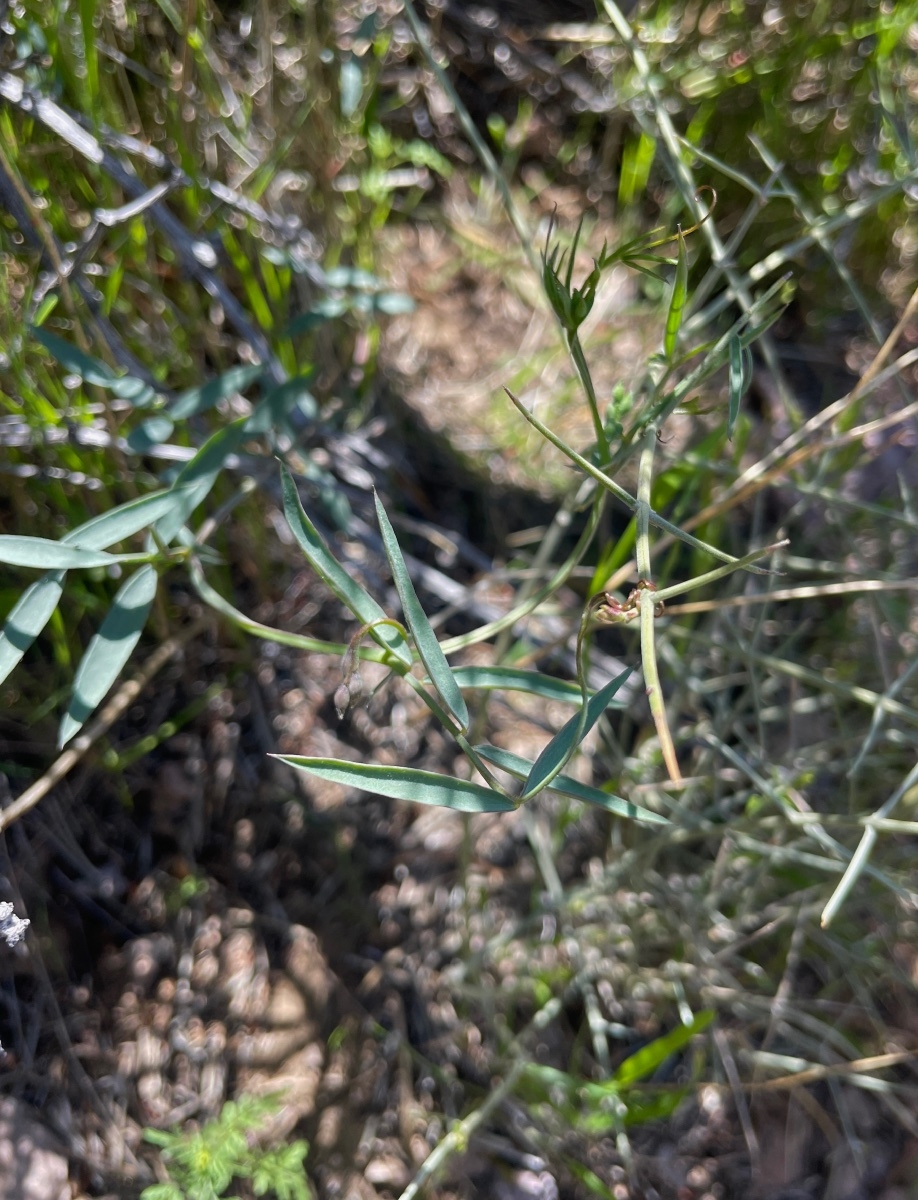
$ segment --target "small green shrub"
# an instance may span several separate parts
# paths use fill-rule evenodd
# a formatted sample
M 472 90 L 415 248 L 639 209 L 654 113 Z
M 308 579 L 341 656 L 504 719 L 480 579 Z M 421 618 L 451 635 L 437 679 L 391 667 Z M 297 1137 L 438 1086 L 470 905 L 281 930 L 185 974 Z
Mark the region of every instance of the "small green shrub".
M 143 1132 L 146 1140 L 160 1147 L 170 1181 L 147 1187 L 142 1194 L 142 1200 L 218 1200 L 229 1195 L 228 1190 L 233 1182 L 246 1184 L 243 1195 L 274 1196 L 279 1200 L 310 1200 L 312 1194 L 303 1165 L 309 1145 L 303 1139 L 269 1151 L 254 1144 L 259 1128 L 279 1106 L 278 1096 L 243 1096 L 238 1101 L 226 1103 L 217 1119 L 194 1131 L 172 1132 L 149 1128 Z

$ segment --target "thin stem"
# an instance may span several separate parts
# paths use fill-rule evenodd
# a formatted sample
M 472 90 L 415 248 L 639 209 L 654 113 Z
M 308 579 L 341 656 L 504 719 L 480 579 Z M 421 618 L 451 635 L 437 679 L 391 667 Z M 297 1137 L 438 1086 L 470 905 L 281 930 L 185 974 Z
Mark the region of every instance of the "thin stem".
M 633 512 L 637 509 L 637 500 L 596 466 L 577 452 L 534 416 L 512 392 L 505 388 L 507 394 L 515 406 L 530 424 L 577 465 L 609 491 Z M 650 508 L 648 514 L 650 523 L 690 546 L 722 561 L 732 564 L 738 562 L 736 558 L 686 533 Z M 755 573 L 768 573 L 751 566 L 746 568 Z
M 642 660 L 644 678 L 648 699 L 663 757 L 670 779 L 675 783 L 683 782 L 668 721 L 657 665 L 655 641 L 655 608 L 658 600 L 653 587 L 645 587 L 641 589 L 639 604 Z M 653 467 L 657 431 L 655 425 L 650 425 L 645 431 L 639 466 L 638 495 L 636 506 L 637 531 L 636 546 L 639 577 L 650 583 L 651 557 L 649 537 Z

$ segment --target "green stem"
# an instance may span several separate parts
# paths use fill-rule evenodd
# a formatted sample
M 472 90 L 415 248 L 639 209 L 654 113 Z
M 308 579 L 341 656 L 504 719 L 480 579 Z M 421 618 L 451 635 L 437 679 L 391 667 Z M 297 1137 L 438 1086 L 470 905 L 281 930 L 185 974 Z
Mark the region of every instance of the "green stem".
M 593 464 L 568 445 L 529 411 L 514 394 L 505 388 L 507 394 L 515 406 L 533 427 L 573 462 L 609 491 L 633 512 L 637 509 L 637 500 Z M 661 516 L 648 506 L 648 516 L 650 523 L 690 546 L 722 561 L 733 564 L 737 562 L 736 558 L 690 535 Z M 767 572 L 751 566 L 747 568 L 754 573 L 767 574 Z

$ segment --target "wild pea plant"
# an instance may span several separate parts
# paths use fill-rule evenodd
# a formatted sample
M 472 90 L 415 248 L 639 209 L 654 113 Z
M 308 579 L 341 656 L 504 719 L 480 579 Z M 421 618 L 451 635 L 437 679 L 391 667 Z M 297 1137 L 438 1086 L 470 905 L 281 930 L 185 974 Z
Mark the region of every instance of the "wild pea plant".
M 597 441 L 588 457 L 571 448 L 508 392 L 521 415 L 583 471 L 590 512 L 579 545 L 548 585 L 495 623 L 462 638 L 440 643 L 420 603 L 388 517 L 377 496 L 376 510 L 383 542 L 402 607 L 404 625 L 388 614 L 340 568 L 300 504 L 290 472 L 282 467 L 285 516 L 310 565 L 361 623 L 346 656 L 345 694 L 364 637 L 371 636 L 379 648 L 368 653 L 406 680 L 454 739 L 485 784 L 399 767 L 384 767 L 302 756 L 283 756 L 283 760 L 318 777 L 400 799 L 470 811 L 510 811 L 548 789 L 641 821 L 662 819 L 627 800 L 578 783 L 561 772 L 604 711 L 614 703 L 630 672 L 625 672 L 590 694 L 586 668 L 590 630 L 594 623 L 640 623 L 644 678 L 667 771 L 675 783 L 682 779 L 669 727 L 656 660 L 654 625 L 669 598 L 716 581 L 763 558 L 778 547 L 770 546 L 737 559 L 684 531 L 651 508 L 654 450 L 663 421 L 701 384 L 729 365 L 729 398 L 723 435 L 731 438 L 748 376 L 748 348 L 779 314 L 786 281 L 776 283 L 715 342 L 683 350 L 679 337 L 688 291 L 685 235 L 640 237 L 616 249 L 604 247 L 581 286 L 572 282 L 579 230 L 568 252 L 549 242 L 542 258 L 544 288 L 565 336 L 593 418 Z M 510 668 L 451 668 L 446 655 L 507 629 L 554 594 L 588 551 L 604 507 L 611 495 L 637 516 L 638 584 L 622 602 L 605 590 L 590 598 L 577 635 L 578 682 L 566 688 L 547 675 Z M 620 261 L 646 272 L 667 262 L 653 251 L 674 241 L 678 249 L 660 354 L 649 364 L 647 384 L 624 427 L 616 414 L 601 411 L 578 333 L 591 308 L 602 273 Z M 578 710 L 532 763 L 488 744 L 472 746 L 466 738 L 472 721 L 463 693 L 495 689 L 527 691 L 547 698 L 565 694 Z M 723 563 L 685 582 L 659 588 L 652 582 L 650 526 Z M 612 472 L 636 450 L 640 453 L 639 488 L 635 497 L 613 479 Z M 495 766 L 523 785 L 508 790 L 492 772 Z M 410 670 L 416 662 L 424 672 L 421 680 Z

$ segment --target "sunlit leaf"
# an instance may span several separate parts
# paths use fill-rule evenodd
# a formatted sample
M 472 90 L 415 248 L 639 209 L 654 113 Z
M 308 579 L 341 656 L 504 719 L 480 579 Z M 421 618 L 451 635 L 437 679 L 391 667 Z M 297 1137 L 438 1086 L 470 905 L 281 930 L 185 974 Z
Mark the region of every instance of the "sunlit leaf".
M 104 549 L 119 542 L 148 527 L 175 507 L 181 500 L 182 488 L 176 487 L 171 489 L 159 491 L 126 503 L 94 518 L 69 532 L 61 540 L 66 543 L 74 543 L 88 549 Z
M 54 571 L 44 576 L 25 591 L 7 617 L 0 638 L 0 683 L 4 680 L 19 662 L 27 649 L 42 631 L 56 608 L 63 591 L 64 571 Z M 178 502 L 179 494 L 170 490 L 158 492 L 127 503 L 94 518 L 64 535 L 60 542 L 78 545 L 87 550 L 102 550 L 139 532 L 170 510 Z
M 282 485 L 285 517 L 292 532 L 311 566 L 330 589 L 358 618 L 365 625 L 373 625 L 369 632 L 376 642 L 393 653 L 405 666 L 410 666 L 413 661 L 410 648 L 396 628 L 390 624 L 375 624 L 386 619 L 386 614 L 376 601 L 355 581 L 348 575 L 334 557 L 301 505 L 295 483 L 285 465 L 281 464 Z
M 470 813 L 514 811 L 514 802 L 492 789 L 467 781 L 412 768 L 379 766 L 372 764 L 362 764 L 333 759 L 277 755 L 279 759 L 298 769 L 304 770 L 326 781 L 377 793 L 390 798 L 443 807 Z
M 79 569 L 112 565 L 120 560 L 118 556 L 49 539 L 17 535 L 0 535 L 0 562 L 15 566 L 45 569 Z
M 648 1075 L 675 1053 L 684 1047 L 692 1038 L 710 1025 L 715 1015 L 714 1010 L 704 1010 L 695 1016 L 690 1023 L 678 1026 L 669 1033 L 658 1038 L 623 1061 L 613 1074 L 610 1082 L 622 1091 Z
M 90 642 L 77 670 L 70 705 L 62 721 L 59 734 L 59 745 L 63 746 L 75 735 L 104 697 L 123 668 L 140 637 L 154 599 L 158 580 L 156 571 L 149 563 L 133 574 L 120 588 L 101 626 Z
M 384 546 L 402 606 L 404 616 L 413 636 L 421 659 L 435 688 L 463 732 L 468 728 L 470 718 L 466 704 L 436 637 L 435 633 L 419 601 L 391 524 L 378 497 L 374 494 L 376 509 Z

